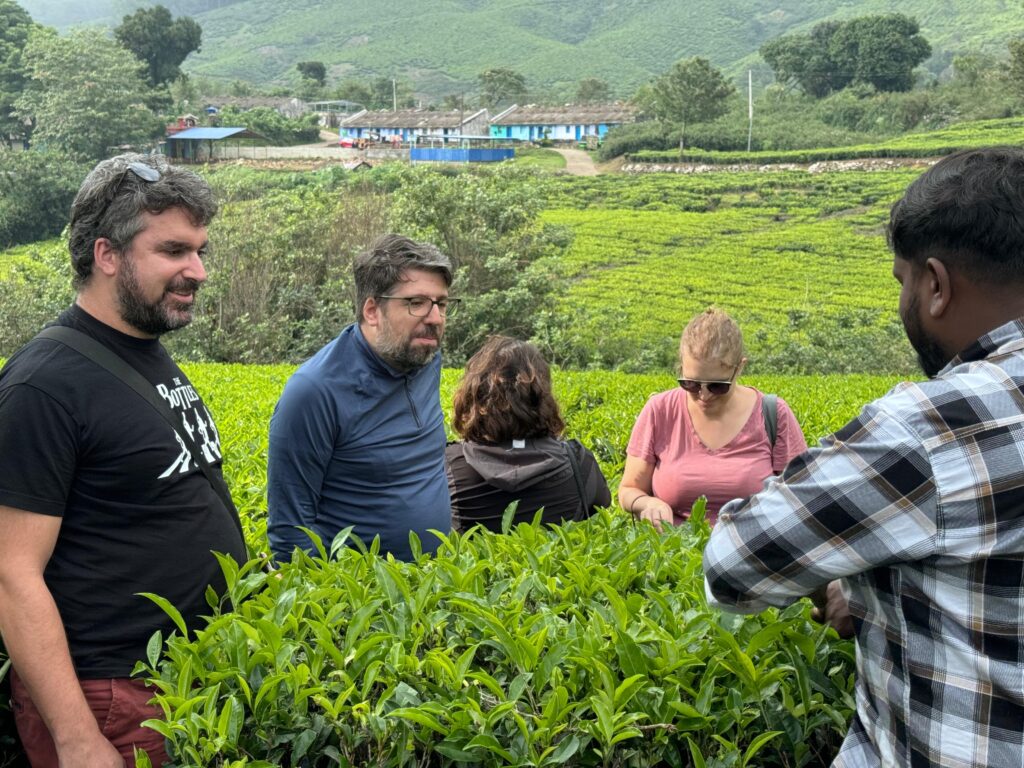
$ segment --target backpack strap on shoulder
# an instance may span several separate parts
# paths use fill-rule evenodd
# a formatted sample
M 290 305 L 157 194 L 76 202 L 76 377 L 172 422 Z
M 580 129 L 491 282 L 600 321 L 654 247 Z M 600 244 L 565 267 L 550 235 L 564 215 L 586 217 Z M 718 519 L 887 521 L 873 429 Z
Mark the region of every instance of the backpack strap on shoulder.
M 776 443 L 777 433 L 778 411 L 777 395 L 773 394 L 764 394 L 762 400 L 762 413 L 765 427 L 772 450 Z

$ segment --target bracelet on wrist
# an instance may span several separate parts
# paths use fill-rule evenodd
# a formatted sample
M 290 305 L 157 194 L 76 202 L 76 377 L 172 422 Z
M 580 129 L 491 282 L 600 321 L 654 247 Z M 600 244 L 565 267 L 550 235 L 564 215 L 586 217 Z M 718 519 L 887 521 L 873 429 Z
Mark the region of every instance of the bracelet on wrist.
M 650 494 L 643 494 L 643 493 L 635 497 L 630 506 L 630 513 L 634 515 L 636 514 L 635 508 L 636 502 L 643 498 L 648 497 Z

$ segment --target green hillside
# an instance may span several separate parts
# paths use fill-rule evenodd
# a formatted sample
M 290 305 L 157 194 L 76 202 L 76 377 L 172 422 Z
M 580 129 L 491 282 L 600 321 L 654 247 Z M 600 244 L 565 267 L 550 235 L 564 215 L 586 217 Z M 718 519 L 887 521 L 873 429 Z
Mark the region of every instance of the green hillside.
M 564 0 L 362 0 L 327 2 L 318 0 L 164 0 L 175 13 L 190 13 L 204 27 L 203 50 L 189 59 L 185 68 L 203 76 L 289 85 L 296 80 L 295 62 L 320 59 L 328 64 L 331 79 L 352 76 L 397 76 L 410 78 L 418 91 L 434 97 L 472 86 L 477 73 L 489 67 L 508 66 L 525 73 L 532 88 L 570 92 L 580 78 L 593 75 L 608 80 L 619 97 L 629 95 L 636 86 L 683 56 L 702 55 L 734 74 L 757 62 L 756 51 L 765 40 L 824 20 L 893 11 L 893 4 L 884 0 L 800 0 L 620 0 L 598 3 Z M 897 10 L 918 18 L 935 51 L 929 66 L 940 71 L 955 53 L 974 49 L 1003 54 L 1007 39 L 1024 34 L 1024 16 L 1019 3 L 1008 0 L 904 0 Z M 36 20 L 59 26 L 85 22 L 116 23 L 121 14 L 141 4 L 132 0 L 101 0 L 86 5 L 75 0 L 21 0 Z

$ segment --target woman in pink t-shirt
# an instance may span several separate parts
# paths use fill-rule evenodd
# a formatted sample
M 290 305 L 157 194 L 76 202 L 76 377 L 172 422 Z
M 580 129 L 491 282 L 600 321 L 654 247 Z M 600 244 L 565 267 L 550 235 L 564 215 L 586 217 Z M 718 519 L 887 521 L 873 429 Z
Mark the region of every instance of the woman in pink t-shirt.
M 765 478 L 780 473 L 790 459 L 807 449 L 801 429 L 787 403 L 777 398 L 777 437 L 773 448 L 769 439 L 762 410 L 763 394 L 755 388 L 735 383 L 745 364 L 741 332 L 735 322 L 723 311 L 711 308 L 694 318 L 683 331 L 680 346 L 680 388 L 653 395 L 639 414 L 629 441 L 624 472 L 619 489 L 620 506 L 661 529 L 663 521 L 678 524 L 688 518 L 692 505 L 701 496 L 707 496 L 706 518 L 713 524 L 721 507 L 732 499 L 749 496 L 761 489 Z

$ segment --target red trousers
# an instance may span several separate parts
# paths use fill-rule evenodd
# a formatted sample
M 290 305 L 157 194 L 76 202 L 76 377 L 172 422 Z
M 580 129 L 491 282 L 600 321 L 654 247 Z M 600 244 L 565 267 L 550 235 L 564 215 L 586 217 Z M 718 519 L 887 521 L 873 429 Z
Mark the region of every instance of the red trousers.
M 155 691 L 140 680 L 121 678 L 109 679 L 79 680 L 81 688 L 103 734 L 123 756 L 129 768 L 135 768 L 134 748 L 146 750 L 154 768 L 170 762 L 165 750 L 164 737 L 157 732 L 141 726 L 141 721 L 163 717 L 160 707 L 146 703 L 153 697 Z M 18 733 L 32 768 L 59 768 L 55 746 L 45 722 L 29 696 L 23 683 L 12 668 L 10 677 L 12 692 L 11 701 Z

